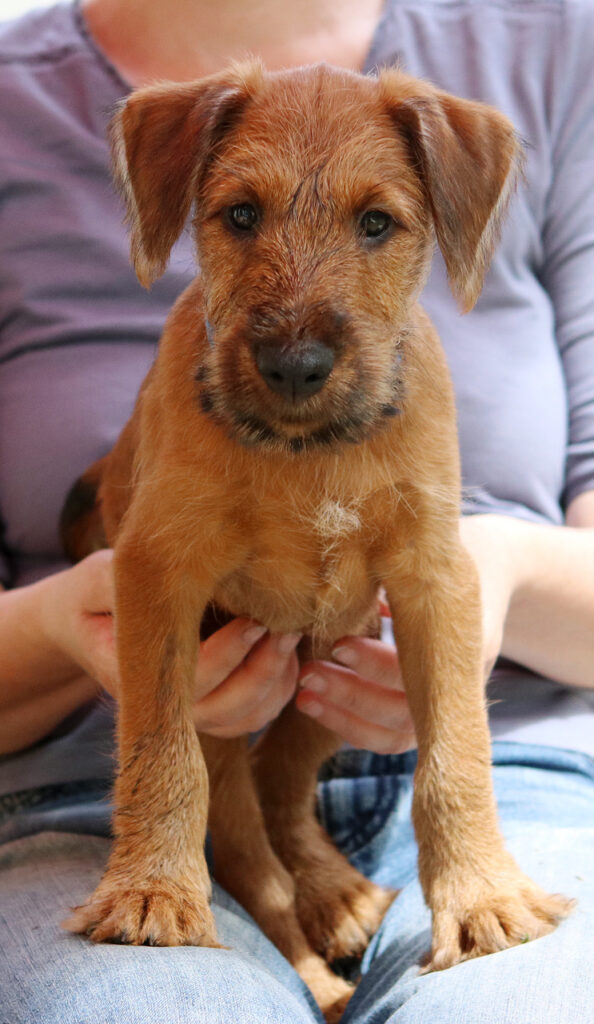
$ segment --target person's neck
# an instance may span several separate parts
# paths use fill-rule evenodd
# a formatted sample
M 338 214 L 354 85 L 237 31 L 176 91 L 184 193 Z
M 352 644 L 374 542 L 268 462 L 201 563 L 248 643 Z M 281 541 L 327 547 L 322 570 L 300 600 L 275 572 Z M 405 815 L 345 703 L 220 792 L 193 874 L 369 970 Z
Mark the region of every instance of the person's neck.
M 89 28 L 100 47 L 126 80 L 133 86 L 160 79 L 189 80 L 220 70 L 231 61 L 258 55 L 270 70 L 325 60 L 358 70 L 365 58 L 384 0 L 293 0 L 289 3 L 278 0 L 147 0 L 82 0 L 82 11 Z

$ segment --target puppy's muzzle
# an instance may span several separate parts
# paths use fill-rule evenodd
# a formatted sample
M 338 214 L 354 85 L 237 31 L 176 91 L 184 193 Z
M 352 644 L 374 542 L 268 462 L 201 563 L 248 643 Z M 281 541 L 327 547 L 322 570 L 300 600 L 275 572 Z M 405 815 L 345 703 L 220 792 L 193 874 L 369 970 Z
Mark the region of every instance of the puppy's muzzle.
M 293 401 L 306 398 L 320 391 L 332 371 L 334 364 L 334 352 L 329 346 L 320 341 L 313 340 L 299 345 L 284 345 L 277 341 L 263 342 L 258 345 L 255 352 L 255 360 L 258 371 L 270 389 L 278 395 Z

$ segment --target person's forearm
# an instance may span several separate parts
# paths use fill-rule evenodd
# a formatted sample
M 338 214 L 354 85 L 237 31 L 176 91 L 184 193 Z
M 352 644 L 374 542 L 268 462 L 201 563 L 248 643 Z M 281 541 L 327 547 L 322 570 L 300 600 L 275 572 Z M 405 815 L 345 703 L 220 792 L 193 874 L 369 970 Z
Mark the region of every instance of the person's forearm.
M 475 516 L 463 525 L 463 534 L 477 563 L 482 584 L 484 601 L 497 603 L 497 587 L 508 588 L 509 603 L 501 640 L 501 654 L 539 673 L 567 684 L 594 688 L 594 528 L 585 525 L 592 520 L 576 519 L 584 525 L 563 527 L 536 524 L 502 516 Z
M 0 593 L 0 753 L 8 753 L 23 748 L 47 734 L 68 714 L 91 699 L 97 693 L 98 687 L 47 635 L 44 626 L 43 605 L 52 581 L 43 580 L 33 585 Z
M 62 686 L 80 672 L 80 668 L 62 652 L 47 634 L 44 625 L 44 604 L 53 581 L 51 577 L 33 584 L 0 593 L 0 708 L 18 701 L 28 700 L 33 696 Z
M 563 683 L 594 688 L 594 529 L 534 525 L 520 522 L 517 526 L 518 554 L 518 584 L 512 597 L 504 630 L 502 654 L 538 672 Z
M 0 706 L 0 755 L 10 754 L 26 748 L 44 738 L 70 714 L 90 701 L 97 695 L 97 684 L 86 675 L 81 674 L 60 686 L 54 683 L 44 691 L 38 690 L 33 696 L 16 701 L 7 706 Z

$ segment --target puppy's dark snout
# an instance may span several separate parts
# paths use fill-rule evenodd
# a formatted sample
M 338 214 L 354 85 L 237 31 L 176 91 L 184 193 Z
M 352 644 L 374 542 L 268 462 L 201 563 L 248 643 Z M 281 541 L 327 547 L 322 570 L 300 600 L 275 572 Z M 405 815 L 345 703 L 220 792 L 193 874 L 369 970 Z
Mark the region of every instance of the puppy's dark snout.
M 271 390 L 278 394 L 291 399 L 304 398 L 312 395 L 321 390 L 334 365 L 334 353 L 328 345 L 319 341 L 310 341 L 305 344 L 297 346 L 283 345 L 278 342 L 261 343 L 256 350 L 255 356 L 257 368 Z

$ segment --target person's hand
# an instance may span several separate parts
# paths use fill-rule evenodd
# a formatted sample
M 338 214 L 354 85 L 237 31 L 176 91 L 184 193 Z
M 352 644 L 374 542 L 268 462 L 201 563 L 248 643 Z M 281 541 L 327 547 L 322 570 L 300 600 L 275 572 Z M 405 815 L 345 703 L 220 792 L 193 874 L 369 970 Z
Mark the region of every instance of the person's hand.
M 396 650 L 376 640 L 350 637 L 337 642 L 332 656 L 346 667 L 328 662 L 312 662 L 301 669 L 297 702 L 298 708 L 338 734 L 353 746 L 381 753 L 402 752 L 415 746 L 414 728 L 406 699 Z M 461 539 L 476 565 L 481 589 L 483 642 L 483 659 L 487 678 L 501 650 L 506 618 L 516 584 L 518 552 L 510 533 L 514 523 L 498 516 L 466 516 L 460 522 Z
M 65 663 L 70 662 L 72 675 L 83 672 L 98 683 L 113 696 L 117 696 L 118 676 L 113 625 L 114 589 L 112 563 L 113 551 L 103 550 L 92 554 L 71 568 L 45 578 L 38 585 L 41 626 L 46 639 L 51 643 Z
M 379 753 L 400 753 L 416 747 L 414 728 L 405 694 L 396 650 L 378 640 L 362 637 L 348 637 L 338 641 L 333 650 L 333 656 L 341 665 L 323 661 L 314 661 L 304 665 L 300 673 L 299 688 L 296 702 L 298 709 L 314 718 L 353 746 Z
M 197 730 L 216 737 L 229 738 L 260 730 L 275 718 L 292 697 L 297 685 L 298 661 L 295 649 L 301 636 L 290 634 L 270 634 L 261 626 L 245 618 L 237 618 L 228 623 L 201 644 L 196 673 L 196 691 L 200 696 L 194 706 L 194 720 Z
M 277 716 L 293 694 L 296 686 L 298 665 L 295 649 L 300 638 L 296 635 L 271 635 L 261 626 L 247 619 L 235 619 L 212 635 L 201 645 L 195 680 L 197 699 L 194 706 L 194 719 L 197 730 L 227 738 L 258 730 Z M 89 556 L 75 566 L 44 581 L 45 586 L 42 607 L 45 632 L 60 651 L 117 699 L 119 686 L 118 669 L 115 645 L 113 612 L 115 599 L 111 550 L 103 550 Z

